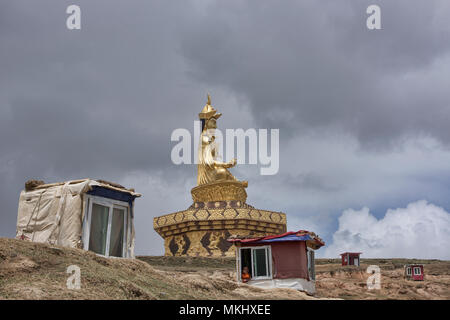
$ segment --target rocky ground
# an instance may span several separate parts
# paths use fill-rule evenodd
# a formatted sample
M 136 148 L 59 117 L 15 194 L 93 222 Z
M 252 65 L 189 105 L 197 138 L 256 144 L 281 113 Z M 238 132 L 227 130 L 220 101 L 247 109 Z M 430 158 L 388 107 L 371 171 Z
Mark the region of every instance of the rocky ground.
M 444 299 L 450 299 L 450 261 L 406 259 L 361 259 L 361 267 L 348 266 L 342 267 L 339 259 L 318 259 L 316 262 L 316 288 L 317 292 L 316 296 L 323 297 L 349 299 Z M 415 281 L 404 279 L 404 264 L 417 263 L 424 264 L 425 281 Z M 369 290 L 367 286 L 367 278 L 371 275 L 365 271 L 369 265 L 376 265 L 380 267 L 381 274 L 380 281 L 381 290 Z
M 396 259 L 372 260 L 363 260 L 360 268 L 350 267 L 344 268 L 339 265 L 337 260 L 328 260 L 318 259 L 316 267 L 317 277 L 317 294 L 313 297 L 291 289 L 276 289 L 264 290 L 235 282 L 235 270 L 234 259 L 226 258 L 221 259 L 182 257 L 156 257 L 144 256 L 137 259 L 107 259 L 79 249 L 71 249 L 10 239 L 0 238 L 0 299 L 241 299 L 404 299 L 450 299 L 450 261 L 426 260 L 419 262 L 425 264 L 426 280 L 419 282 L 410 281 L 403 279 L 403 265 L 408 261 Z M 380 265 L 381 271 L 381 290 L 367 290 L 366 279 L 369 275 L 365 271 L 368 264 Z M 67 268 L 71 265 L 77 265 L 81 272 L 81 289 L 67 289 Z

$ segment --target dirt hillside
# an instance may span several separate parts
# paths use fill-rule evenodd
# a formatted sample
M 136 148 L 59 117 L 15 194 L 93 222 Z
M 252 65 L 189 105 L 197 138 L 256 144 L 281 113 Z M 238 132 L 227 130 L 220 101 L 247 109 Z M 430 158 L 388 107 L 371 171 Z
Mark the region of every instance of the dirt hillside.
M 361 259 L 361 267 L 349 266 L 342 267 L 339 259 L 318 259 L 316 262 L 316 296 L 323 297 L 349 299 L 394 299 L 405 300 L 418 299 L 422 300 L 435 299 L 450 299 L 450 261 L 407 259 Z M 420 281 L 408 280 L 404 278 L 404 264 L 418 263 L 424 265 L 425 281 Z M 367 285 L 367 278 L 371 275 L 365 271 L 369 265 L 376 265 L 380 267 L 381 273 L 380 282 L 381 290 L 368 290 Z
M 411 260 L 390 259 L 376 260 L 363 260 L 360 268 L 339 266 L 338 260 L 317 259 L 316 269 L 317 277 L 317 294 L 313 297 L 291 289 L 276 289 L 264 290 L 235 282 L 235 268 L 234 259 L 226 258 L 160 257 L 144 256 L 137 259 L 107 259 L 79 249 L 71 249 L 11 239 L 0 238 L 0 299 L 330 299 L 450 299 L 450 261 L 426 260 L 417 262 L 425 264 L 426 281 L 415 282 L 403 279 L 403 265 Z M 379 265 L 382 271 L 381 290 L 367 290 L 366 280 L 369 275 L 365 271 L 369 264 Z M 71 265 L 79 266 L 81 273 L 81 289 L 68 289 L 66 282 L 70 276 L 66 269 Z
M 185 262 L 184 258 L 172 259 L 166 257 L 134 259 L 108 259 L 80 249 L 72 249 L 11 239 L 0 238 L 0 299 L 241 299 L 316 299 L 301 292 L 289 289 L 280 289 L 264 290 L 235 282 L 232 264 L 229 259 L 224 265 L 220 259 L 190 259 L 193 263 Z M 66 284 L 70 274 L 65 273 L 70 265 L 75 265 L 79 267 L 81 272 L 81 289 L 68 289 Z M 165 266 L 165 270 L 158 268 L 161 264 Z M 151 267 L 152 260 L 156 265 Z M 176 270 L 181 267 L 182 271 Z M 199 263 L 202 267 L 198 268 Z

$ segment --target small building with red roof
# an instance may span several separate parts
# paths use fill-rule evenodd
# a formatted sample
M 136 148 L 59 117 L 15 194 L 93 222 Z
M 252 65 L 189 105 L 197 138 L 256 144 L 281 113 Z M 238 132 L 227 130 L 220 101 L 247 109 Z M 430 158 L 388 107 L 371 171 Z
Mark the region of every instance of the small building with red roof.
M 345 252 L 339 255 L 341 255 L 342 262 L 342 266 L 352 265 L 355 266 L 360 266 L 360 255 L 363 253 L 361 252 Z
M 241 283 L 244 268 L 248 268 L 249 272 L 249 280 L 245 279 L 248 284 L 263 288 L 291 288 L 304 291 L 310 294 L 315 294 L 315 270 L 314 251 L 326 244 L 319 237 L 312 232 L 304 230 L 300 230 L 295 232 L 287 232 L 282 234 L 259 237 L 248 237 L 232 236 L 227 240 L 235 245 L 236 251 L 236 256 L 237 280 Z
M 404 266 L 405 270 L 405 278 L 417 281 L 423 281 L 424 279 L 424 268 L 423 264 L 408 264 Z

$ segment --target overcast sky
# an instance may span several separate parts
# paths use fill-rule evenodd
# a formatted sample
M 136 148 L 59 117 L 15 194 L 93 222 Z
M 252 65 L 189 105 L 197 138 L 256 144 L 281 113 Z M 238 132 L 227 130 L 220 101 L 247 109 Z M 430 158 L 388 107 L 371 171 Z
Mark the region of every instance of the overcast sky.
M 191 203 L 190 189 L 197 183 L 195 165 L 174 165 L 170 159 L 172 131 L 177 128 L 193 129 L 193 123 L 206 101 L 206 93 L 211 92 L 213 106 L 223 113 L 218 128 L 274 128 L 280 130 L 280 169 L 277 175 L 260 176 L 258 165 L 244 165 L 231 170 L 240 180 L 249 180 L 248 203 L 256 207 L 287 213 L 288 230 L 308 229 L 319 234 L 328 245 L 317 252 L 318 256 L 336 257 L 341 251 L 363 251 L 363 257 L 416 257 L 450 259 L 450 27 L 450 1 L 421 0 L 259 1 L 168 1 L 108 0 L 36 1 L 11 0 L 0 3 L 0 237 L 14 237 L 19 193 L 28 179 L 35 178 L 51 182 L 90 177 L 118 182 L 143 194 L 136 202 L 136 254 L 158 255 L 163 253 L 163 241 L 153 229 L 152 217 L 188 208 Z M 66 9 L 71 3 L 81 6 L 81 30 L 68 30 Z M 366 8 L 373 3 L 381 7 L 381 30 L 368 30 Z

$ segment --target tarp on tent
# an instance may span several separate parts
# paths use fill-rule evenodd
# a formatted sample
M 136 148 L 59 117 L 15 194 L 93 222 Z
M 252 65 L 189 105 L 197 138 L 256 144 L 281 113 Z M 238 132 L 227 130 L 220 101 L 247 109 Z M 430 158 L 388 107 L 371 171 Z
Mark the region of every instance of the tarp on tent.
M 271 246 L 273 269 L 273 277 L 277 279 L 301 278 L 309 280 L 308 270 L 308 266 L 305 241 L 298 241 L 296 242 L 286 242 L 288 243 L 273 242 Z
M 132 209 L 132 205 L 135 198 L 142 196 L 138 193 L 135 193 L 133 189 L 127 189 L 119 185 L 100 180 L 84 179 L 61 183 L 47 184 L 39 184 L 26 189 L 21 192 L 19 200 L 16 238 L 38 242 L 47 243 L 69 247 L 82 247 L 82 225 L 86 209 L 86 199 L 85 194 L 89 194 L 122 201 L 126 202 L 130 204 L 131 226 L 131 240 L 127 249 L 131 256 L 134 256 L 134 229 Z

